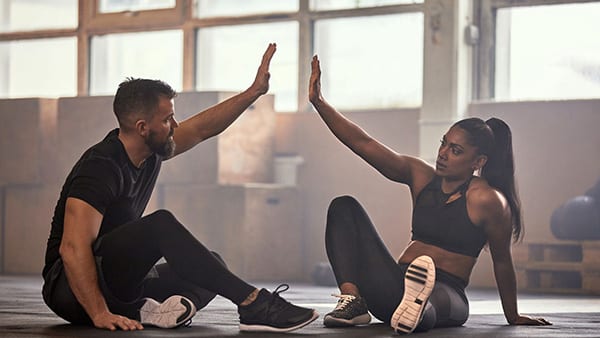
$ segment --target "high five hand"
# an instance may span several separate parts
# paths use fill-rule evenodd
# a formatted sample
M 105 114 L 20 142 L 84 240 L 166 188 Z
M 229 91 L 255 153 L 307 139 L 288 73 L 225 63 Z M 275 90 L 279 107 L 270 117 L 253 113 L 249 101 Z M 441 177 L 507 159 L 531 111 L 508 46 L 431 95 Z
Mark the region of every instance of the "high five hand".
M 261 63 L 258 69 L 256 77 L 251 87 L 260 95 L 267 93 L 269 88 L 269 81 L 270 75 L 269 70 L 270 62 L 276 50 L 276 44 L 271 42 L 263 55 Z
M 323 100 L 321 92 L 321 84 L 320 80 L 321 74 L 320 63 L 317 55 L 314 55 L 311 64 L 311 74 L 309 82 L 309 99 L 311 103 L 315 104 L 318 102 Z

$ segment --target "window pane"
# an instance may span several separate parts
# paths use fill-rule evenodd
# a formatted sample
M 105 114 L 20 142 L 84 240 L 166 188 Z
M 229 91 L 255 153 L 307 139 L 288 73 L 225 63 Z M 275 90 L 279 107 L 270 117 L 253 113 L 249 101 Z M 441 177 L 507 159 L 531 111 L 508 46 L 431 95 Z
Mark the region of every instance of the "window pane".
M 310 0 L 310 8 L 313 10 L 329 10 L 342 9 L 357 8 L 374 7 L 390 5 L 402 4 L 406 4 L 423 3 L 423 0 Z
M 203 0 L 197 0 L 196 12 L 198 17 L 234 16 L 240 16 L 244 15 L 289 12 L 294 12 L 298 11 L 298 0 L 231 0 L 225 1 Z
M 20 97 L 48 97 L 75 96 L 77 92 L 77 43 L 76 38 L 55 38 L 46 39 L 0 42 L 0 96 L 9 98 Z
M 277 50 L 271 62 L 270 71 L 271 75 L 269 93 L 275 94 L 275 110 L 280 111 L 297 111 L 298 52 L 298 26 L 296 22 L 228 26 L 200 29 L 198 35 L 197 84 L 197 90 L 211 90 L 240 91 L 249 87 L 254 79 L 263 54 L 270 42 L 277 42 Z
M 600 97 L 600 40 L 597 35 L 600 30 L 600 3 L 577 4 L 515 8 L 499 10 L 497 18 L 496 87 L 496 98 L 513 100 L 532 99 L 556 99 Z
M 0 32 L 23 31 L 50 29 L 75 28 L 78 24 L 78 0 L 0 0 Z
M 321 61 L 323 91 L 324 97 L 336 107 L 358 109 L 399 107 L 420 105 L 422 94 L 423 38 L 423 13 L 415 13 L 369 17 L 325 20 L 318 21 L 315 26 L 315 49 Z
M 174 8 L 176 1 L 174 0 L 100 0 L 99 5 L 99 11 L 102 13 L 112 12 L 133 11 L 152 10 L 157 9 Z
M 183 62 L 182 49 L 183 36 L 181 31 L 177 30 L 139 33 L 116 34 L 92 37 L 91 54 L 91 67 L 90 94 L 97 95 L 114 94 L 119 84 L 127 77 L 158 79 L 165 81 L 178 91 L 182 90 L 182 66 Z

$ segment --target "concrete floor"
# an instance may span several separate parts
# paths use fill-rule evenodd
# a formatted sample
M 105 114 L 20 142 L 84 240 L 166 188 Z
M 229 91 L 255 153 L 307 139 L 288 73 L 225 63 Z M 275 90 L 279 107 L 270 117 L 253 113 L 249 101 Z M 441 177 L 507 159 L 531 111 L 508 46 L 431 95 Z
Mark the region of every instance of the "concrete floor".
M 396 335 L 387 325 L 375 322 L 367 327 L 336 329 L 327 329 L 322 324 L 322 317 L 334 307 L 336 299 L 329 295 L 338 291 L 335 288 L 292 284 L 290 289 L 282 295 L 296 304 L 316 308 L 321 317 L 303 329 L 287 334 L 262 334 L 240 333 L 238 329 L 238 320 L 235 306 L 224 298 L 218 297 L 206 308 L 202 310 L 194 317 L 192 326 L 170 330 L 151 328 L 136 332 L 112 332 L 86 327 L 70 325 L 50 312 L 43 302 L 40 294 L 41 278 L 29 276 L 0 276 L 0 337 L 182 337 L 230 337 L 234 336 L 257 337 L 263 336 L 274 337 L 292 336 L 361 337 L 391 337 Z M 519 308 L 522 313 L 538 316 L 543 316 L 555 325 L 542 327 L 508 326 L 502 314 L 497 292 L 492 290 L 467 289 L 471 307 L 471 316 L 463 327 L 444 329 L 436 329 L 426 333 L 417 333 L 416 337 L 487 337 L 600 337 L 600 296 L 534 294 L 519 294 Z M 261 283 L 256 286 L 272 289 L 277 285 Z

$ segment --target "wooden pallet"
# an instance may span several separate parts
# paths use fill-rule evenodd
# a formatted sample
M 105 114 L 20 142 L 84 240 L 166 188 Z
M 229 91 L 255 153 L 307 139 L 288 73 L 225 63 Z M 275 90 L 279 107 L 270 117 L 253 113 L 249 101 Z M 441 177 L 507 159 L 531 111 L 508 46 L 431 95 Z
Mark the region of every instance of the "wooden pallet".
M 533 242 L 523 243 L 514 247 L 513 252 L 519 288 L 523 290 L 545 292 L 570 293 L 600 294 L 600 241 L 559 241 L 557 242 Z

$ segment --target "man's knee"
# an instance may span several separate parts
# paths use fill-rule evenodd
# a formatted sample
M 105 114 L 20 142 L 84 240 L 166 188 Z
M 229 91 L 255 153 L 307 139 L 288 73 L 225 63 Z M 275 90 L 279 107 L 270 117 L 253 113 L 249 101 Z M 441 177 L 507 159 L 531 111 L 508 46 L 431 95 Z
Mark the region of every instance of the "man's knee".
M 221 255 L 214 251 L 211 251 L 211 252 L 216 259 L 225 267 L 227 267 L 227 266 L 224 260 L 221 256 Z
M 152 213 L 147 216 L 146 217 L 154 219 L 159 221 L 171 223 L 173 222 L 177 222 L 177 220 L 173 214 L 169 211 L 164 209 L 160 209 Z
M 172 232 L 177 229 L 180 229 L 187 232 L 187 230 L 176 218 L 170 211 L 164 209 L 160 209 L 146 216 L 146 220 L 148 225 L 152 228 L 158 230 L 158 233 L 163 233 L 163 234 L 167 231 Z

